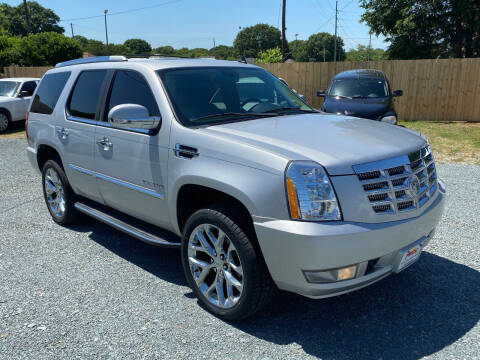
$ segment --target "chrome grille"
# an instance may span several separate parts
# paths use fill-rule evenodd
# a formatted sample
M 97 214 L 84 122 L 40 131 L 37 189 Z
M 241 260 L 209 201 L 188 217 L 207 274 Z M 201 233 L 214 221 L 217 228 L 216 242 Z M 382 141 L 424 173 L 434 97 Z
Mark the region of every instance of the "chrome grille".
M 435 165 L 430 146 L 427 146 L 407 155 L 371 163 L 357 165 L 353 167 L 362 187 L 366 194 L 367 200 L 371 205 L 374 212 L 380 214 L 391 214 L 400 213 L 417 209 L 422 207 L 435 193 L 437 189 L 437 178 Z

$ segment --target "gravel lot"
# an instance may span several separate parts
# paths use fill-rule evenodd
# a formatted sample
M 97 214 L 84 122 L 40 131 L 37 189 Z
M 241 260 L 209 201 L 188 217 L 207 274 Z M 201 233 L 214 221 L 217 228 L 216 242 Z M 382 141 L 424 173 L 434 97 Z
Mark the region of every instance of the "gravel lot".
M 41 195 L 40 177 L 31 168 L 26 158 L 24 140 L 0 138 L 0 359 L 36 359 L 57 358 L 72 359 L 113 358 L 144 359 L 167 358 L 276 359 L 307 358 L 340 359 L 417 359 L 423 357 L 441 359 L 480 359 L 480 184 L 480 165 L 439 165 L 438 171 L 447 184 L 448 202 L 444 220 L 420 262 L 399 275 L 394 275 L 368 288 L 336 298 L 316 301 L 281 292 L 265 313 L 240 323 L 227 323 L 219 320 L 200 308 L 184 280 L 178 252 L 144 244 L 93 220 L 72 228 L 62 228 L 51 221 Z

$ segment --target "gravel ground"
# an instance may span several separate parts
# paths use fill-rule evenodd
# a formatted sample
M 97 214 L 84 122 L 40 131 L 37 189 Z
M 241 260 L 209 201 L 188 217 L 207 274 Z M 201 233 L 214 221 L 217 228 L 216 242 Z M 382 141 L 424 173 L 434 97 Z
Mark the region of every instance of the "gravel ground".
M 30 167 L 26 158 L 24 140 L 7 139 L 0 142 L 0 359 L 35 359 L 58 358 L 70 359 L 119 358 L 260 359 L 322 358 L 327 359 L 416 359 L 424 357 L 439 359 L 480 359 L 480 253 L 479 249 L 480 237 L 480 166 L 440 165 L 438 171 L 447 184 L 448 198 L 446 213 L 436 235 L 419 263 L 400 274 L 391 276 L 372 286 L 350 294 L 324 300 L 312 300 L 282 292 L 264 313 L 242 323 L 229 323 L 219 320 L 200 308 L 184 280 L 178 251 L 158 248 L 144 244 L 93 220 L 72 228 L 57 227 L 51 220 L 41 197 L 40 177 Z

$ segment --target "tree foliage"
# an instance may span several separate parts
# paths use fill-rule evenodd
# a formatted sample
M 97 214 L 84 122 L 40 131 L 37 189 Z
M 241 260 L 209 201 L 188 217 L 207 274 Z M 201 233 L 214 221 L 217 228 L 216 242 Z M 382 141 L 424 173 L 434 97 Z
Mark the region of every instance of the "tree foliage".
M 480 57 L 480 1 L 466 0 L 361 0 L 361 6 L 366 10 L 361 20 L 369 25 L 374 33 L 384 35 L 391 44 L 388 50 L 389 57 L 393 59 L 408 59 L 450 57 Z
M 223 45 L 219 45 L 209 50 L 210 55 L 213 56 L 218 59 L 227 60 L 236 60 L 238 57 L 234 48 L 230 46 Z
M 60 19 L 57 14 L 55 14 L 53 10 L 46 8 L 34 1 L 29 1 L 27 2 L 29 9 L 30 15 L 31 33 L 54 32 L 62 34 L 64 32 L 64 28 L 58 25 Z M 4 14 L 0 18 L 0 28 L 3 28 L 6 33 L 11 35 L 24 36 L 28 34 L 27 29 L 24 6 L 22 2 L 16 6 L 11 6 L 5 3 L 0 4 L 0 14 Z
M 18 37 L 11 37 L 3 34 L 0 38 L 0 68 L 13 64 L 18 61 L 19 57 L 19 50 L 21 39 Z
M 257 59 L 256 57 L 256 62 L 260 64 L 273 63 L 277 63 L 282 62 L 283 57 L 280 48 L 276 47 L 277 48 L 270 49 L 263 51 L 259 52 Z
M 372 61 L 387 60 L 387 54 L 384 50 L 379 48 L 375 49 L 371 47 L 363 45 L 358 45 L 357 49 L 352 49 L 346 52 L 346 61 Z
M 125 41 L 123 45 L 128 49 L 130 54 L 140 55 L 145 54 L 150 54 L 152 50 L 151 45 L 146 41 L 142 39 L 139 39 L 135 38 L 133 39 L 129 39 Z
M 234 48 L 239 55 L 249 57 L 257 57 L 260 52 L 277 47 L 281 47 L 281 32 L 276 28 L 266 24 L 258 24 L 243 29 L 238 33 L 234 41 Z
M 291 57 L 298 62 L 304 62 L 308 61 L 308 58 L 306 52 L 306 41 L 304 40 L 294 40 L 289 43 L 289 48 Z
M 33 34 L 23 37 L 18 45 L 18 54 L 19 64 L 25 66 L 40 66 L 53 65 L 60 62 L 81 57 L 82 53 L 80 46 L 77 41 L 55 32 L 45 32 L 43 33 Z
M 312 34 L 308 39 L 305 44 L 305 53 L 307 61 L 333 61 L 334 59 L 335 37 L 329 33 L 321 32 L 323 33 Z M 337 61 L 343 61 L 345 58 L 344 41 L 337 35 Z

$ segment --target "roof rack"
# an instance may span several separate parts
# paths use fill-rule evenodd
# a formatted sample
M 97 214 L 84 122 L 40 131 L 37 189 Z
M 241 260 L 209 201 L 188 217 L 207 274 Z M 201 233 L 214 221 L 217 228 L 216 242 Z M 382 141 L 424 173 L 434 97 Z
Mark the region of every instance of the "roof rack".
M 105 62 L 117 62 L 128 61 L 127 57 L 123 56 L 98 56 L 96 57 L 92 57 L 76 59 L 63 62 L 55 64 L 55 68 L 56 68 L 73 65 L 86 64 L 90 63 Z

